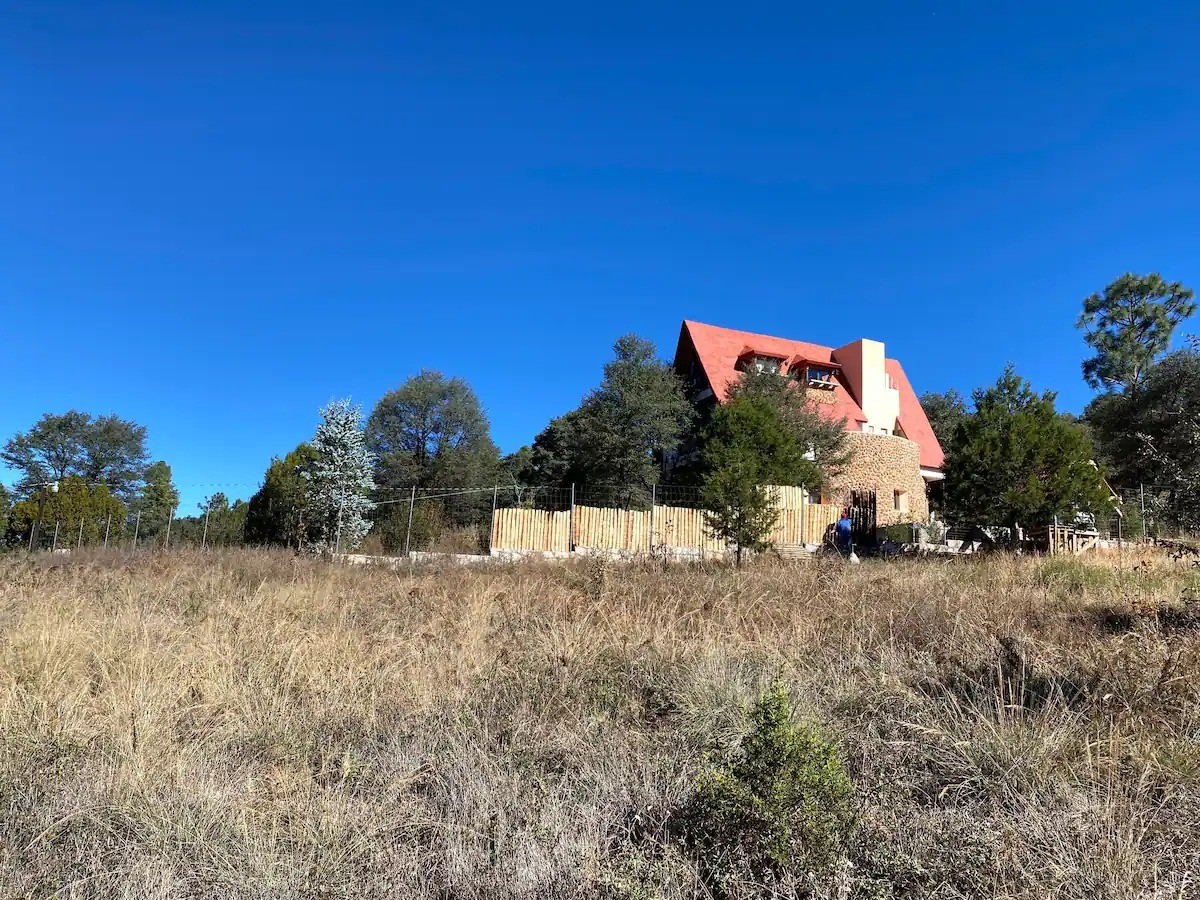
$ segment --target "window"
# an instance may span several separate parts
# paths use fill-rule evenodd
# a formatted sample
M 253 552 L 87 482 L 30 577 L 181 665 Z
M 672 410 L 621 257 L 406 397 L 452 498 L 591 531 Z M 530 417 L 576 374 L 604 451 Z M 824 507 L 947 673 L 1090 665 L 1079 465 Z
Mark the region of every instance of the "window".
M 906 514 L 909 510 L 909 496 L 907 491 L 896 490 L 894 493 L 894 511 Z
M 836 385 L 835 369 L 829 367 L 808 365 L 804 367 L 800 373 L 809 386 L 826 389 L 833 389 Z
M 821 489 L 811 489 L 808 491 L 807 502 L 810 504 L 820 505 L 823 500 Z
M 783 358 L 755 352 L 747 348 L 739 357 L 735 366 L 738 371 L 753 371 L 774 374 L 780 374 L 784 362 Z

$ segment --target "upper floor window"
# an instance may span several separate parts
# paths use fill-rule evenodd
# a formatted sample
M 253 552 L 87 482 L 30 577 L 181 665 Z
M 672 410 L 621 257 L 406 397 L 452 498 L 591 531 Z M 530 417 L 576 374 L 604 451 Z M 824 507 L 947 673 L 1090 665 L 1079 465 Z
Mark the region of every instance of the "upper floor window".
M 801 372 L 802 376 L 809 386 L 827 389 L 833 389 L 836 385 L 835 370 L 830 367 L 815 365 L 806 365 Z
M 744 371 L 752 371 L 771 374 L 779 374 L 784 360 L 777 357 L 746 352 L 739 358 L 737 368 Z

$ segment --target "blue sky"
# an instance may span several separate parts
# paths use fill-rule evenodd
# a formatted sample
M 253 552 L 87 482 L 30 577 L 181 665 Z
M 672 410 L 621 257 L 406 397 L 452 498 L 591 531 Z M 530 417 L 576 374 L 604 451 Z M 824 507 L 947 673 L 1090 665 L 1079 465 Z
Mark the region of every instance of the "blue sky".
M 1190 50 L 1200 36 L 1200 10 L 1193 4 L 882 3 L 544 6 L 316 3 L 15 3 L 0 16 L 0 335 L 9 387 L 0 403 L 0 438 L 26 428 L 44 411 L 116 412 L 148 426 L 152 454 L 171 463 L 188 513 L 207 493 L 252 494 L 269 460 L 311 435 L 320 405 L 345 394 L 368 406 L 423 366 L 467 377 L 482 398 L 502 449 L 513 451 L 595 384 L 615 338 L 631 330 L 647 336 L 669 357 L 683 317 L 836 345 L 863 335 L 885 341 L 918 390 L 968 389 L 993 380 L 1007 361 L 1074 411 L 1091 396 L 1078 371 L 1085 349 L 1073 326 L 1082 297 L 1129 269 L 1200 285 L 1200 78 Z

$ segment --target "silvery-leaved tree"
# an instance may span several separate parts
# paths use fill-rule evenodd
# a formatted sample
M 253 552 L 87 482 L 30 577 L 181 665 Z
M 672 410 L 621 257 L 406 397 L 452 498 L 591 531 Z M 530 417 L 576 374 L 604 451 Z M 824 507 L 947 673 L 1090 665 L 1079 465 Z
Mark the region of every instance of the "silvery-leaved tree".
M 307 476 L 311 484 L 308 506 L 309 518 L 317 537 L 314 549 L 339 551 L 357 548 L 372 526 L 366 515 L 372 506 L 369 496 L 374 487 L 372 472 L 374 460 L 365 443 L 361 408 L 344 399 L 332 401 L 321 410 L 321 422 L 311 443 L 317 457 Z

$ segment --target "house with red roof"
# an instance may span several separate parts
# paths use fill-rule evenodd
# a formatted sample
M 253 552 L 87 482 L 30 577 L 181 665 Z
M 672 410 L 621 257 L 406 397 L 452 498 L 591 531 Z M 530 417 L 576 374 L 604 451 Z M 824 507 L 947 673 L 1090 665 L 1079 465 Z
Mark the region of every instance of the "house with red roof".
M 887 358 L 883 342 L 862 338 L 837 348 L 684 320 L 673 364 L 689 389 L 692 400 L 701 410 L 726 401 L 731 386 L 747 368 L 776 373 L 805 389 L 808 400 L 821 415 L 842 423 L 854 454 L 848 466 L 825 489 L 825 500 L 843 504 L 852 492 L 874 492 L 879 524 L 928 520 L 927 486 L 943 479 L 944 454 L 899 360 Z

